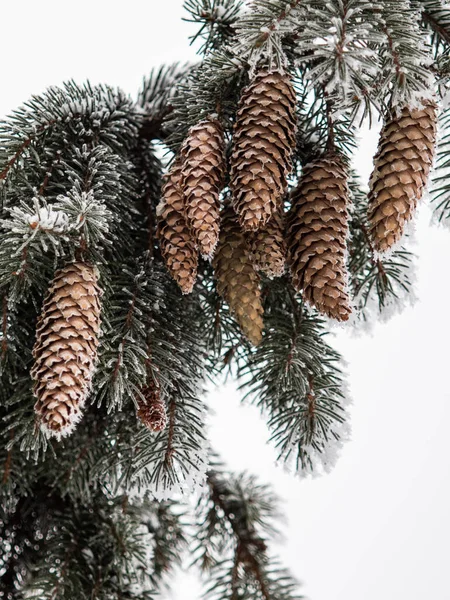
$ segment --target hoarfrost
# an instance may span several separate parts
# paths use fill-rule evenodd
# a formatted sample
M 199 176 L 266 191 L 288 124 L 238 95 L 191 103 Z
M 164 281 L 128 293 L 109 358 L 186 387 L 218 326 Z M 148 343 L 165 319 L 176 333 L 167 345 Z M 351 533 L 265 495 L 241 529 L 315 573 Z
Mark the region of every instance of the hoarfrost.
M 209 466 L 209 453 L 207 448 L 200 449 L 186 448 L 181 451 L 183 461 L 182 466 L 179 460 L 175 458 L 171 466 L 171 473 L 170 477 L 158 479 L 150 478 L 150 483 L 142 483 L 146 480 L 144 470 L 149 474 L 149 469 L 155 468 L 156 464 L 147 465 L 140 471 L 136 475 L 135 480 L 126 491 L 132 499 L 142 499 L 146 497 L 151 497 L 158 501 L 163 501 L 171 499 L 178 496 L 185 496 L 197 493 L 205 487 L 207 471 Z M 189 469 L 185 470 L 187 465 L 189 465 Z
M 364 288 L 354 299 L 355 309 L 347 325 L 353 334 L 371 333 L 376 322 L 387 323 L 395 316 L 400 314 L 406 309 L 414 306 L 417 300 L 415 292 L 417 279 L 415 260 L 410 260 L 402 264 L 401 280 L 390 278 L 391 289 L 385 300 L 384 304 L 380 306 L 379 298 L 374 287 L 367 298 L 364 294 Z M 384 261 L 396 260 L 395 253 L 402 249 L 399 243 L 392 251 L 379 257 Z M 410 220 L 405 234 L 409 239 L 410 243 L 414 241 L 415 226 L 414 222 Z
M 344 446 L 351 438 L 351 427 L 349 423 L 349 415 L 346 408 L 353 402 L 345 384 L 341 386 L 344 396 L 342 404 L 344 409 L 341 415 L 342 422 L 337 421 L 331 426 L 326 438 L 319 441 L 315 440 L 314 444 L 302 444 L 299 433 L 297 438 L 293 438 L 290 445 L 286 448 L 282 456 L 285 460 L 284 468 L 288 473 L 293 474 L 301 478 L 316 478 L 329 473 L 333 470 L 339 459 Z M 299 444 L 301 444 L 302 452 L 307 459 L 302 468 L 298 468 L 298 454 Z

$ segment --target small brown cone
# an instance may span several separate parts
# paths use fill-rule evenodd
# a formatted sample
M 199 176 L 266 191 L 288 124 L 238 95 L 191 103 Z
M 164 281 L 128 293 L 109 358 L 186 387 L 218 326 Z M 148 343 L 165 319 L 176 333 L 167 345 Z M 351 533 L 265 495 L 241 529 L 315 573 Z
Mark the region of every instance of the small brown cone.
M 219 195 L 223 185 L 225 166 L 225 146 L 224 133 L 220 122 L 214 118 L 209 118 L 200 122 L 191 129 L 182 149 L 182 177 L 186 208 L 186 215 L 193 235 L 203 256 L 212 256 L 218 241 L 220 212 Z
M 334 153 L 328 153 L 305 167 L 297 188 L 292 193 L 292 205 L 288 219 L 287 234 L 288 256 L 293 284 L 296 290 L 303 293 L 305 300 L 323 314 L 339 321 L 348 320 L 351 311 L 347 288 L 347 277 L 345 261 L 348 226 L 348 206 L 349 194 L 347 183 L 347 169 L 341 158 Z
M 81 262 L 74 262 L 66 266 L 56 273 L 43 306 L 37 325 L 36 340 L 33 351 L 34 363 L 31 374 L 35 383 L 33 390 L 37 398 L 35 410 L 40 419 L 41 425 L 48 434 L 59 438 L 70 433 L 82 415 L 82 409 L 88 395 L 97 357 L 98 339 L 100 328 L 100 301 L 101 291 L 98 285 L 96 272 L 94 266 Z
M 146 427 L 155 433 L 165 429 L 167 422 L 167 416 L 165 404 L 161 397 L 159 388 L 154 385 L 150 385 L 143 388 L 142 393 L 144 400 L 140 397 L 138 399 L 138 407 L 137 416 Z
M 235 127 L 231 160 L 231 177 L 230 186 L 233 193 L 233 205 L 239 217 L 240 224 L 245 231 L 257 230 L 265 225 L 280 207 L 287 185 L 287 178 L 291 170 L 291 155 L 296 143 L 296 96 L 289 76 L 280 72 L 263 70 L 259 72 L 243 92 L 240 101 Z
M 401 239 L 406 224 L 413 216 L 417 203 L 421 198 L 426 186 L 433 159 L 436 140 L 437 118 L 437 105 L 433 102 L 428 102 L 421 108 L 412 109 L 405 106 L 399 116 L 394 116 L 387 120 L 381 132 L 377 154 L 374 159 L 374 168 L 370 180 L 369 205 L 368 217 L 370 224 L 370 233 L 375 250 L 381 253 L 388 250 Z
M 252 264 L 247 244 L 233 209 L 228 205 L 222 210 L 221 227 L 218 247 L 213 260 L 218 292 L 228 304 L 231 312 L 235 317 L 242 331 L 252 344 L 257 345 L 261 342 L 264 325 L 262 317 L 263 313 L 263 308 L 261 300 L 260 279 Z
M 264 227 L 255 232 L 249 232 L 246 237 L 250 252 L 251 258 L 255 268 L 271 278 L 282 276 L 285 270 L 286 250 L 286 246 L 284 236 L 284 217 L 279 210 Z
M 184 294 L 191 293 L 197 276 L 198 260 L 197 246 L 193 238 L 185 216 L 185 200 L 182 189 L 182 178 L 180 161 L 176 160 L 165 178 L 165 184 L 163 190 L 163 197 L 157 208 L 157 218 L 158 222 L 157 235 L 159 240 L 161 252 L 168 270 Z

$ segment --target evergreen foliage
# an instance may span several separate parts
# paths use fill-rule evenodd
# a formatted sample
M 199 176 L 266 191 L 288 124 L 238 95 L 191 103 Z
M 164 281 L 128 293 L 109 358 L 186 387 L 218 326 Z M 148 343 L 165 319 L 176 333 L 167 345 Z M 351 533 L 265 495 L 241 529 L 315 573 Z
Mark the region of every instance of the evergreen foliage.
M 266 327 L 258 348 L 248 343 L 218 292 L 212 262 L 201 259 L 193 292 L 183 296 L 166 270 L 156 234 L 162 183 L 170 160 L 179 153 L 189 131 L 205 118 L 218 119 L 225 133 L 229 163 L 240 95 L 260 68 L 288 73 L 296 92 L 297 133 L 291 159 L 293 166 L 282 208 L 290 209 L 293 189 L 307 164 L 331 150 L 348 164 L 356 147 L 355 134 L 361 123 L 446 97 L 450 73 L 450 8 L 439 0 L 403 0 L 372 2 L 365 0 L 186 0 L 186 19 L 197 26 L 192 38 L 201 57 L 197 64 L 161 66 L 146 78 L 136 100 L 111 87 L 70 82 L 34 97 L 0 124 L 0 463 L 3 467 L 0 488 L 0 599 L 154 598 L 188 546 L 197 543 L 193 558 L 206 580 L 205 597 L 215 600 L 238 599 L 291 600 L 297 597 L 297 586 L 268 550 L 278 509 L 271 491 L 246 475 L 230 475 L 217 465 L 209 472 L 204 391 L 206 382 L 220 382 L 226 370 L 239 379 L 242 395 L 260 408 L 280 459 L 301 475 L 330 470 L 348 433 L 348 398 L 340 357 L 327 340 L 328 323 L 294 291 L 288 273 L 277 279 L 257 278 Z M 46 437 L 35 420 L 31 373 L 37 319 L 55 271 L 73 260 L 96 265 L 102 290 L 102 329 L 96 373 L 84 415 L 73 434 L 59 442 Z M 367 186 L 353 174 L 349 182 L 351 198 L 347 266 L 355 316 L 352 326 L 391 314 L 411 294 L 413 257 L 406 244 L 380 256 L 375 252 L 367 220 Z M 437 219 L 446 223 L 450 216 L 449 153 L 449 109 L 444 107 L 432 198 Z M 167 428 L 154 433 L 135 417 L 146 386 L 156 386 L 167 411 Z M 195 490 L 200 496 L 193 514 L 185 498 Z M 229 195 L 228 178 L 220 191 L 222 208 Z M 238 306 L 251 304 L 245 296 Z

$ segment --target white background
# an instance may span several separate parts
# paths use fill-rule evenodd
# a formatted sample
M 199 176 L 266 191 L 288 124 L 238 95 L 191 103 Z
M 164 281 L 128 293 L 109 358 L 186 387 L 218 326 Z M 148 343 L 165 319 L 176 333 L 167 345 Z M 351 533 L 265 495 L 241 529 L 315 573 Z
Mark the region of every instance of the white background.
M 264 444 L 268 434 L 255 409 L 238 406 L 239 400 L 233 386 L 211 394 L 210 403 L 217 413 L 211 423 L 211 436 L 217 450 L 233 469 L 248 469 L 274 484 L 278 493 L 285 498 L 287 544 L 280 549 L 284 560 L 303 583 L 303 592 L 312 600 L 450 600 L 449 570 L 450 506 L 449 366 L 450 312 L 450 232 L 428 227 L 429 213 L 425 207 L 418 218 L 418 294 L 420 302 L 386 325 L 376 325 L 373 337 L 352 338 L 344 331 L 338 333 L 335 343 L 349 363 L 350 383 L 354 404 L 352 408 L 353 437 L 332 475 L 302 482 L 274 467 L 274 451 Z M 195 57 L 186 37 L 192 32 L 191 25 L 182 22 L 182 0 L 131 0 L 119 3 L 101 0 L 66 2 L 45 0 L 2 3 L 0 39 L 1 72 L 0 117 L 7 114 L 32 94 L 41 92 L 49 85 L 69 80 L 111 83 L 135 95 L 142 78 L 155 65 Z M 368 177 L 377 135 L 365 132 L 356 165 Z M 179 582 L 177 598 L 185 600 L 198 599 L 198 589 L 192 576 Z

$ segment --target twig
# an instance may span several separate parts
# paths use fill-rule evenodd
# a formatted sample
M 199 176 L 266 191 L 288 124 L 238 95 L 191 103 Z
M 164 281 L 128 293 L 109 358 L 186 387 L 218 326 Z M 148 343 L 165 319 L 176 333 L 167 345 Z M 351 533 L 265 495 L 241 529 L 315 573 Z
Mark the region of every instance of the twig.
M 61 153 L 59 152 L 58 151 L 57 155 L 52 161 L 46 173 L 43 181 L 39 189 L 38 195 L 42 197 L 48 185 L 51 176 L 56 165 L 60 163 L 61 159 Z
M 5 359 L 8 347 L 7 334 L 8 309 L 8 298 L 6 292 L 3 297 L 2 306 L 2 334 L 1 353 L 1 357 L 3 361 Z
M 405 73 L 403 72 L 399 55 L 395 48 L 394 42 L 390 33 L 386 25 L 384 25 L 382 29 L 386 36 L 388 41 L 389 48 L 391 52 L 392 57 L 396 73 L 398 84 L 401 86 L 403 86 L 405 82 Z
M 123 356 L 123 353 L 126 341 L 126 336 L 130 329 L 135 307 L 137 295 L 137 290 L 135 289 L 130 306 L 126 317 L 124 331 L 121 341 L 119 345 L 119 351 L 115 366 L 113 372 L 112 378 L 113 382 L 115 382 L 119 374 Z
M 257 39 L 254 45 L 256 49 L 257 48 L 263 45 L 267 40 L 270 36 L 272 32 L 276 29 L 280 22 L 288 16 L 290 12 L 296 8 L 300 4 L 302 0 L 292 0 L 286 3 L 286 8 L 281 12 L 277 18 L 272 21 L 272 22 L 266 29 Z
M 169 425 L 168 434 L 167 447 L 165 455 L 164 462 L 167 466 L 171 466 L 172 462 L 175 451 L 173 447 L 173 443 L 175 423 L 175 413 L 176 405 L 175 400 L 172 399 L 169 403 Z
M 450 44 L 450 32 L 440 25 L 438 21 L 425 9 L 422 13 L 422 17 L 423 21 L 429 25 L 433 30 L 436 33 L 447 43 Z
M 6 485 L 7 481 L 8 481 L 11 470 L 12 454 L 12 448 L 10 447 L 8 451 L 4 466 L 4 472 L 2 480 L 2 485 Z M 12 441 L 14 437 L 14 429 L 11 429 L 10 434 L 10 441 Z
M 210 475 L 208 482 L 211 492 L 211 498 L 214 504 L 222 510 L 226 517 L 237 539 L 237 543 L 235 553 L 235 561 L 233 569 L 234 588 L 236 588 L 236 583 L 239 563 L 249 567 L 260 587 L 264 600 L 272 600 L 261 570 L 261 565 L 250 549 L 250 546 L 255 546 L 259 551 L 266 552 L 266 545 L 264 540 L 254 535 L 253 531 L 247 530 L 243 532 L 239 528 L 234 515 L 223 500 L 220 490 L 216 486 L 214 482 L 214 477 Z
M 371 262 L 377 269 L 384 282 L 386 281 L 386 272 L 382 263 L 380 259 L 375 257 L 375 250 L 374 248 L 366 227 L 364 223 L 360 222 L 360 228 L 369 247 L 371 255 Z
M 36 129 L 36 133 L 28 138 L 21 144 L 16 152 L 13 156 L 8 162 L 3 170 L 0 174 L 0 181 L 6 178 L 10 170 L 14 165 L 23 153 L 30 145 L 36 138 L 38 134 L 43 133 L 47 129 L 54 125 L 58 120 L 54 119 Z

